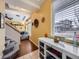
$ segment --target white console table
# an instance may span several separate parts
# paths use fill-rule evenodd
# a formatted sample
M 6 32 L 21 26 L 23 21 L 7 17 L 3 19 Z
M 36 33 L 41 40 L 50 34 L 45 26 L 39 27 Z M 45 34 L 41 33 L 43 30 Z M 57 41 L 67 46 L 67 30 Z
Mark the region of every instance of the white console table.
M 79 59 L 79 47 L 75 47 L 71 45 L 67 44 L 63 42 L 55 43 L 53 40 L 53 39 L 42 37 L 38 38 L 39 40 L 39 55 L 41 59 Z

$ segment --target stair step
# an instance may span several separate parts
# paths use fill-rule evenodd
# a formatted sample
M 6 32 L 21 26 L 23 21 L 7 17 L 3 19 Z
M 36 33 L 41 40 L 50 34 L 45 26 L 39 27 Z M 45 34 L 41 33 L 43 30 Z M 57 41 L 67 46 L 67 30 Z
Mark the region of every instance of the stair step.
M 13 47 L 8 50 L 4 50 L 3 54 L 3 58 L 1 59 L 13 59 L 11 58 L 19 49 L 19 48 L 18 44 L 15 44 L 14 47 Z
M 10 48 L 8 47 L 13 46 L 17 43 L 15 42 L 11 42 L 13 43 L 9 43 L 5 44 L 5 48 Z
M 5 38 L 5 48 L 3 52 L 3 58 L 1 59 L 13 59 L 11 58 L 19 49 L 19 45 L 17 44 L 18 43 L 13 40 L 6 37 Z
M 4 55 L 2 59 L 13 59 L 11 57 L 19 50 L 15 49 L 9 53 L 5 55 Z
M 3 53 L 4 56 L 12 51 L 13 51 L 14 47 L 11 47 L 11 48 L 4 50 Z

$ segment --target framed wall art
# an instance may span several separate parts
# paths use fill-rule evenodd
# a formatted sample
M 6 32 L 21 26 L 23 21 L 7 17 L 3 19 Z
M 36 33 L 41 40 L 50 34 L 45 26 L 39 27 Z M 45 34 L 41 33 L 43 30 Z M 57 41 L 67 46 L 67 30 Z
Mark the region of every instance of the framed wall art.
M 38 19 L 35 19 L 34 22 L 34 26 L 37 28 L 39 26 L 39 22 Z

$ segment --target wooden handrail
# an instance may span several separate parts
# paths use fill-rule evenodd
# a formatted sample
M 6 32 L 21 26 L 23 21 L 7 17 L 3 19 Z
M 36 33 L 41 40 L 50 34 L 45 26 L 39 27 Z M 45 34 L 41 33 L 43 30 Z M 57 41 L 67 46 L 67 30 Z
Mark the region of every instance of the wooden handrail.
M 13 29 L 19 33 L 21 32 L 18 30 L 13 26 L 7 22 L 4 23 L 9 26 Z

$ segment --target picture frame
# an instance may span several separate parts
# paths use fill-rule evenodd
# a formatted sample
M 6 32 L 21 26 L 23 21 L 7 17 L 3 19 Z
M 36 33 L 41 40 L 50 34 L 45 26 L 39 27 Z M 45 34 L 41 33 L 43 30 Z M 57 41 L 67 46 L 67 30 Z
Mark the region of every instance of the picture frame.
M 0 14 L 0 29 L 1 27 L 1 12 Z
M 4 28 L 4 20 L 5 18 L 4 13 L 3 15 L 0 11 L 0 28 Z
M 38 19 L 35 19 L 34 21 L 34 25 L 37 29 L 39 25 L 39 23 Z

